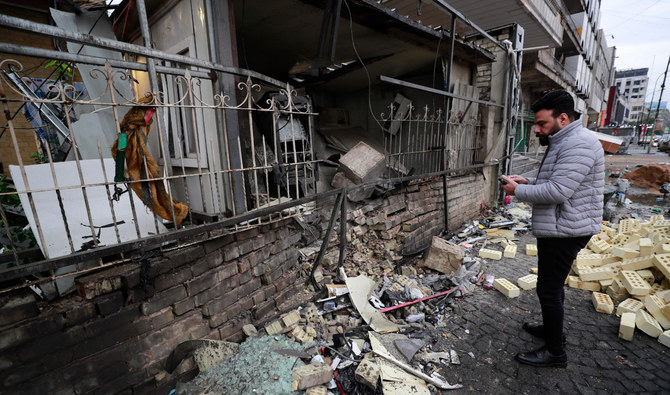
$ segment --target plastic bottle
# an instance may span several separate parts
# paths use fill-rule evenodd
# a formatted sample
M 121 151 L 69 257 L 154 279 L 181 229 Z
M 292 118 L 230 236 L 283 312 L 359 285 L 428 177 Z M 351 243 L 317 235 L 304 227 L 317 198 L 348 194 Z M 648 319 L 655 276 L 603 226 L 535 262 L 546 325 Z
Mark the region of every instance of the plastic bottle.
M 484 285 L 485 289 L 489 290 L 493 288 L 494 276 L 492 275 L 486 275 Z

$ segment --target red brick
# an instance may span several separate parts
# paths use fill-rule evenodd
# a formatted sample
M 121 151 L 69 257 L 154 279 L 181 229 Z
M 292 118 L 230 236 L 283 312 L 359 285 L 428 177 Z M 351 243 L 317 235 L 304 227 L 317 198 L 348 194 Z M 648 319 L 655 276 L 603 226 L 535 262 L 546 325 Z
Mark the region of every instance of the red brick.
M 253 300 L 250 295 L 247 297 L 239 301 L 240 305 L 244 311 L 248 312 L 249 311 L 253 308 L 254 304 Z
M 270 273 L 267 272 L 263 275 L 261 277 L 262 282 L 265 286 L 266 285 L 274 284 L 276 280 L 282 276 L 283 272 L 281 268 L 280 268 Z
M 274 298 L 276 304 L 279 305 L 283 303 L 287 300 L 291 298 L 296 292 L 296 287 L 294 286 L 290 286 L 278 291 Z
M 219 313 L 223 311 L 238 300 L 238 289 L 233 289 L 228 292 L 220 297 L 213 300 L 204 305 L 202 309 L 203 315 L 208 316 Z
M 239 287 L 240 283 L 240 274 L 235 274 L 235 275 L 224 280 L 219 284 L 222 284 L 226 289 L 231 289 Z
M 265 294 L 264 290 L 260 289 L 250 295 L 255 305 L 257 305 L 259 304 L 265 300 Z
M 238 267 L 238 272 L 241 273 L 247 272 L 250 268 L 251 266 L 248 258 L 244 257 L 240 258 L 237 263 Z
M 266 269 L 265 265 L 261 264 L 260 265 L 254 266 L 252 270 L 252 272 L 253 276 L 258 277 L 259 277 L 266 273 Z
M 214 328 L 219 327 L 228 321 L 228 313 L 227 311 L 223 311 L 221 312 L 213 315 L 208 318 L 209 327 Z
M 256 250 L 262 248 L 265 244 L 269 244 L 267 241 L 268 237 L 264 235 L 259 235 L 252 239 L 253 241 L 253 249 Z M 272 234 L 272 232 L 269 233 Z M 270 243 L 272 242 L 271 240 Z
M 249 239 L 254 237 L 258 235 L 259 231 L 257 227 L 256 227 L 243 231 L 241 231 L 235 234 L 235 237 L 237 241 L 241 241 Z
M 37 316 L 39 313 L 35 296 L 30 293 L 25 293 L 20 295 L 12 295 L 10 300 L 9 300 L 0 307 L 0 327 L 12 323 L 17 322 L 30 317 Z
M 253 238 L 242 241 L 239 241 L 238 244 L 239 253 L 240 255 L 244 255 L 254 250 L 254 238 Z
M 240 255 L 240 253 L 237 244 L 229 244 L 224 250 L 224 261 L 228 262 L 232 260 L 237 259 Z
M 187 297 L 184 285 L 178 285 L 155 295 L 148 301 L 141 304 L 142 314 L 149 315 Z
M 276 290 L 274 284 L 270 284 L 263 287 L 263 289 L 265 293 L 265 299 L 268 300 L 272 298 L 276 294 Z
M 242 310 L 242 304 L 238 301 L 227 308 L 226 312 L 229 317 L 234 317 L 238 316 L 241 312 L 246 310 Z
M 242 328 L 244 324 L 242 320 L 231 320 L 218 329 L 222 340 L 225 339 L 233 335 L 238 332 L 241 332 Z
M 143 316 L 127 326 L 130 327 L 134 327 L 135 331 L 140 335 L 145 333 L 159 330 L 171 323 L 174 319 L 173 310 L 171 307 L 167 307 L 149 316 Z
M 270 231 L 265 233 L 264 234 L 264 244 L 270 244 L 276 241 L 276 233 L 272 231 Z
M 216 274 L 221 272 L 209 271 L 191 280 L 186 282 L 186 288 L 188 295 L 192 296 L 198 294 L 203 291 L 212 287 L 217 283 L 217 276 Z
M 286 254 L 284 251 L 280 251 L 282 252 L 279 252 L 275 255 L 271 256 L 265 263 L 265 271 L 267 272 L 271 272 L 275 270 L 281 266 L 286 260 Z
M 240 279 L 239 281 L 241 285 L 248 283 L 251 279 L 252 278 L 252 274 L 250 271 L 246 271 L 240 274 L 239 273 Z
M 234 236 L 231 234 L 227 234 L 220 237 L 210 239 L 203 244 L 204 249 L 206 254 L 208 254 L 214 251 L 217 251 L 234 242 Z
M 153 283 L 155 292 L 159 292 L 172 287 L 179 284 L 182 284 L 186 281 L 192 278 L 192 273 L 190 267 L 186 267 L 179 270 L 167 273 L 159 276 L 155 279 Z
M 65 321 L 65 326 L 73 326 L 78 325 L 87 321 L 97 316 L 96 305 L 85 300 L 85 302 L 63 313 Z
M 257 306 L 253 313 L 254 320 L 262 319 L 271 312 L 274 312 L 276 309 L 276 304 L 274 300 L 270 299 L 268 300 L 257 305 Z
M 194 309 L 195 307 L 194 302 L 194 298 L 190 297 L 192 298 L 185 299 L 175 303 L 173 307 L 173 311 L 175 315 L 179 316 L 184 314 L 185 313 Z
M 245 256 L 245 258 L 249 263 L 250 267 L 255 267 L 262 264 L 264 260 L 263 250 L 258 250 L 260 251 L 255 251 Z
M 216 282 L 220 282 L 238 273 L 238 267 L 237 262 L 232 262 L 222 266 L 218 271 L 217 269 L 216 278 Z
M 279 292 L 295 283 L 298 275 L 299 274 L 297 270 L 292 271 L 285 274 L 281 277 L 274 281 L 274 285 L 278 293 Z
M 243 285 L 238 288 L 239 292 L 239 297 L 242 298 L 248 296 L 261 287 L 261 280 L 258 278 L 252 278 L 254 279 L 250 281 Z
M 119 310 L 124 306 L 124 297 L 122 291 L 116 291 L 116 292 L 98 297 L 97 297 L 91 301 L 95 302 L 95 306 L 97 310 L 101 316 L 107 316 L 114 313 Z
M 214 251 L 204 257 L 202 260 L 206 262 L 209 268 L 215 268 L 223 264 L 224 260 L 224 256 L 222 251 Z

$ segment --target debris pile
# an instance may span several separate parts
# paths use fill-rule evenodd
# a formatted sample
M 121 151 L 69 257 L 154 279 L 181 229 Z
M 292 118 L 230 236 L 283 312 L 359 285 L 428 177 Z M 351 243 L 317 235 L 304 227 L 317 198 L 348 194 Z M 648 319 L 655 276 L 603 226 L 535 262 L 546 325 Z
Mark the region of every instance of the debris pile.
M 368 200 L 350 212 L 345 253 L 342 267 L 338 267 L 339 253 L 336 235 L 329 241 L 332 248 L 324 253 L 319 266 L 313 266 L 321 246 L 316 244 L 300 249 L 304 270 L 313 271 L 315 283 L 320 289 L 320 298 L 285 314 L 259 329 L 247 324 L 243 329 L 248 338 L 240 347 L 240 356 L 249 345 L 262 343 L 266 348 L 255 356 L 272 366 L 278 355 L 289 359 L 283 365 L 291 367 L 291 372 L 257 374 L 244 388 L 261 393 L 266 384 L 296 391 L 304 390 L 309 394 L 345 393 L 350 394 L 428 394 L 461 387 L 446 380 L 450 369 L 461 364 L 453 345 L 442 341 L 448 334 L 445 330 L 455 318 L 458 301 L 474 292 L 477 286 L 484 286 L 486 260 L 516 257 L 515 231 L 528 231 L 529 208 L 524 205 L 494 208 L 483 205 L 483 216 L 477 221 L 465 224 L 459 233 L 447 238 L 426 235 L 443 226 L 443 219 L 438 217 L 432 222 L 412 220 L 423 215 L 433 216 L 439 208 L 420 203 L 424 198 L 441 193 L 429 183 L 406 185 L 407 195 L 390 195 L 383 199 Z M 222 382 L 219 376 L 230 375 L 231 364 L 254 365 L 247 357 L 234 359 L 230 356 L 218 367 L 211 368 L 218 373 L 201 372 L 197 384 L 211 392 L 225 392 L 233 388 L 239 391 L 240 381 Z M 490 286 L 514 298 L 519 292 L 515 285 L 504 279 L 490 279 Z M 519 284 L 525 289 L 532 289 L 535 279 L 527 278 Z M 483 257 L 481 246 L 494 252 L 497 257 Z M 243 377 L 247 367 L 232 375 Z M 525 248 L 532 254 L 532 247 Z
M 626 178 L 636 186 L 648 188 L 658 191 L 660 187 L 664 184 L 670 183 L 670 166 L 659 164 L 653 164 L 649 165 L 645 165 L 637 168 L 623 175 L 622 178 Z
M 621 318 L 618 336 L 631 342 L 636 328 L 670 348 L 670 220 L 666 220 L 662 215 L 656 215 L 645 221 L 629 218 L 620 220 L 615 228 L 613 224 L 605 223 L 602 227 L 600 233 L 592 237 L 586 248 L 579 252 L 567 282 L 570 287 L 592 291 L 592 301 L 596 311 L 607 314 L 614 313 Z

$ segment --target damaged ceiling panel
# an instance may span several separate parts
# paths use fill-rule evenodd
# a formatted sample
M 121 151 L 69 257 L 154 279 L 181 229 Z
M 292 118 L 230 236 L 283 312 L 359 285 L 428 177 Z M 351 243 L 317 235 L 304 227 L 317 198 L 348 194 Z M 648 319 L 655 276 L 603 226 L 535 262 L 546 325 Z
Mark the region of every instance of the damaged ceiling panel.
M 269 3 L 256 0 L 235 2 L 236 28 L 240 66 L 251 69 L 282 79 L 293 72 L 312 73 L 324 89 L 336 89 L 341 92 L 358 90 L 369 83 L 357 56 L 362 58 L 373 78 L 382 71 L 396 75 L 407 75 L 420 70 L 432 69 L 438 44 L 442 55 L 447 56 L 449 48 L 447 33 L 440 39 L 441 33 L 402 16 L 372 1 L 355 2 L 349 1 L 342 6 L 337 29 L 334 61 L 318 56 L 320 34 L 324 17 L 325 1 L 278 0 Z M 474 64 L 489 62 L 493 59 L 488 52 L 474 48 L 472 44 L 457 43 L 455 53 L 456 59 Z M 348 5 L 354 18 L 350 22 Z M 334 76 L 324 76 L 329 70 Z M 352 35 L 356 46 L 352 45 Z
M 481 28 L 488 31 L 510 23 L 517 23 L 523 27 L 525 31 L 524 47 L 530 47 L 547 45 L 553 47 L 561 44 L 563 31 L 560 14 L 556 11 L 549 8 L 545 2 L 532 0 L 481 0 L 477 1 L 465 0 L 447 0 L 448 4 L 456 9 L 467 18 Z M 431 1 L 403 0 L 388 0 L 381 3 L 385 6 L 395 10 L 400 14 L 428 26 L 443 26 L 447 28 L 451 22 L 450 13 L 444 8 Z M 475 30 L 462 30 L 466 28 L 460 25 L 457 29 L 457 34 L 473 34 Z

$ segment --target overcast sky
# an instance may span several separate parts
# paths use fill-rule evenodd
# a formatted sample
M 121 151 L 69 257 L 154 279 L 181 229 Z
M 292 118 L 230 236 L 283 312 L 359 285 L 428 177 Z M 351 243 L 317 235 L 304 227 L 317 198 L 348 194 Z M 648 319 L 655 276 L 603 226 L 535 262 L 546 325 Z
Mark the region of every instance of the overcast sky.
M 657 102 L 663 77 L 658 77 L 664 73 L 670 54 L 670 0 L 602 0 L 600 25 L 606 36 L 608 46 L 616 45 L 616 53 L 615 66 L 617 70 L 649 67 L 649 84 L 648 89 L 647 102 L 651 101 L 655 84 L 657 80 L 654 102 Z M 662 100 L 670 102 L 670 71 L 669 73 Z

